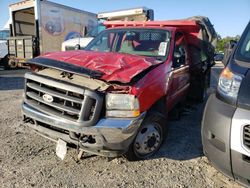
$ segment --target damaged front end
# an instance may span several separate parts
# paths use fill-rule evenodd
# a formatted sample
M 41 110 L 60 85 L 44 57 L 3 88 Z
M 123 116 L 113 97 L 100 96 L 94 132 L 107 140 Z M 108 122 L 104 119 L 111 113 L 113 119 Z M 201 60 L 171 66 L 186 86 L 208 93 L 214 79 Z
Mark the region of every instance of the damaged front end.
M 166 68 L 162 67 L 157 72 L 156 67 L 162 65 L 167 56 L 169 47 L 170 35 L 169 31 L 162 29 L 132 29 L 125 28 L 122 30 L 107 30 L 103 32 L 97 37 L 83 50 L 49 53 L 31 60 L 29 63 L 34 72 L 25 74 L 26 81 L 25 96 L 22 108 L 26 123 L 38 132 L 56 141 L 60 140 L 57 144 L 66 142 L 74 144 L 83 150 L 89 152 L 110 157 L 114 157 L 125 153 L 129 148 L 138 132 L 144 119 L 146 111 L 163 95 L 165 84 L 159 81 L 164 80 L 166 76 Z M 132 50 L 131 47 L 132 38 L 136 38 L 141 40 L 136 49 Z M 158 149 L 151 143 L 152 151 Z M 155 136 L 150 134 L 146 136 L 148 139 Z M 151 95 L 152 90 L 156 91 L 153 98 Z M 66 144 L 61 144 L 64 149 Z M 146 41 L 149 45 L 144 45 Z
M 145 116 L 145 113 L 140 113 L 138 101 L 135 96 L 128 94 L 131 86 L 125 86 L 109 83 L 96 78 L 101 78 L 102 73 L 66 63 L 59 64 L 53 60 L 43 59 L 34 59 L 30 62 L 33 72 L 25 73 L 25 95 L 22 107 L 24 118 L 24 124 L 30 127 L 40 134 L 54 141 L 62 140 L 68 143 L 76 146 L 82 150 L 91 153 L 111 157 L 115 157 L 125 153 L 133 140 L 140 125 Z

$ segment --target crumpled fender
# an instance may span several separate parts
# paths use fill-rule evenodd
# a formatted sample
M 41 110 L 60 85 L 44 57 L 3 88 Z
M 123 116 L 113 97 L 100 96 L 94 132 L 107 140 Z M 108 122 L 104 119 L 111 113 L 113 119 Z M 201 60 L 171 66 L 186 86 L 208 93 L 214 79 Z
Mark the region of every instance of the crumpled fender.
M 171 73 L 171 65 L 168 61 L 158 66 L 152 70 L 148 73 L 133 86 L 132 85 L 131 94 L 136 95 L 139 101 L 140 107 L 140 111 L 143 112 L 147 110 L 156 102 L 161 98 L 167 94 L 168 81 L 170 73 Z

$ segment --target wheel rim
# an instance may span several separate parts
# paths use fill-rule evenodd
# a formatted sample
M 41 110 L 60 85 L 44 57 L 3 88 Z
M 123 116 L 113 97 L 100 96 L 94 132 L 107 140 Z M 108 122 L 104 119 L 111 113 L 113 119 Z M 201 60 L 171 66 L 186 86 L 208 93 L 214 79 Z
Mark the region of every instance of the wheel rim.
M 134 150 L 136 155 L 141 158 L 150 156 L 151 155 L 155 153 L 159 148 L 161 144 L 162 140 L 162 130 L 161 126 L 157 123 L 156 122 L 152 122 L 152 123 L 147 124 L 141 128 L 136 137 L 134 143 Z

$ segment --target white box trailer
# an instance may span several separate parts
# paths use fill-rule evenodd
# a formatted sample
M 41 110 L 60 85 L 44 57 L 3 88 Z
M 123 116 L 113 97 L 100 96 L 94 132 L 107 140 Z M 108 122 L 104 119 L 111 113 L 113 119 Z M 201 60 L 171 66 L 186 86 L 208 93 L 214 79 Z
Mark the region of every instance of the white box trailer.
M 106 27 L 102 26 L 104 21 L 149 21 L 149 20 L 153 21 L 154 19 L 154 13 L 153 9 L 150 9 L 146 7 L 136 7 L 138 8 L 134 8 L 119 10 L 105 12 L 101 12 L 97 14 L 98 22 L 98 26 L 97 26 L 91 30 L 88 30 L 87 36 L 86 36 L 82 38 L 76 38 L 65 41 L 62 44 L 62 51 L 72 50 L 77 49 L 82 49 L 86 47 L 89 42 L 101 31 Z
M 60 51 L 62 42 L 72 38 L 84 36 L 85 30 L 89 30 L 97 26 L 97 16 L 96 14 L 80 10 L 59 4 L 44 0 L 26 0 L 12 4 L 9 7 L 10 16 L 12 21 L 11 28 L 11 34 L 8 40 L 9 62 L 10 66 L 23 66 L 27 60 L 44 53 L 58 51 Z

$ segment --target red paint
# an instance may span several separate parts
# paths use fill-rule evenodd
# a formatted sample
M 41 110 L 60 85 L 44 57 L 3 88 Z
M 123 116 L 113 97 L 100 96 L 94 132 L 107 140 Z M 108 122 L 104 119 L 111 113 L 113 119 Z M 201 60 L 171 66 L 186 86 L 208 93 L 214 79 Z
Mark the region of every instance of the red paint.
M 92 70 L 96 70 L 105 74 L 100 79 L 107 81 L 117 81 L 123 83 L 129 83 L 132 78 L 151 66 L 161 63 L 161 62 L 154 59 L 156 58 L 152 58 L 134 55 L 125 54 L 110 52 L 104 52 L 84 51 L 80 50 L 78 51 L 57 52 L 44 55 L 43 57 L 56 60 L 61 61 L 79 66 L 82 66 Z
M 185 97 L 188 91 L 189 87 L 190 78 L 189 65 L 177 70 L 173 71 L 172 66 L 172 59 L 173 59 L 172 55 L 174 47 L 174 39 L 172 38 L 169 55 L 168 59 L 162 64 L 158 66 L 151 71 L 140 80 L 134 85 L 133 85 L 130 93 L 137 96 L 140 106 L 140 111 L 143 112 L 147 110 L 156 102 L 163 97 L 166 99 L 167 103 L 166 102 L 167 111 L 169 111 L 179 102 Z
M 108 28 L 125 28 L 123 27 L 130 28 L 128 27 L 135 28 L 153 28 L 166 29 L 170 31 L 174 32 L 178 30 L 185 32 L 187 36 L 186 39 L 189 43 L 198 46 L 200 45 L 200 40 L 198 39 L 200 28 L 200 26 L 196 21 L 192 20 L 170 20 L 166 21 L 148 21 L 144 22 L 138 21 L 109 21 L 103 22 L 107 29 Z
M 73 51 L 52 53 L 44 55 L 44 57 L 65 62 L 79 66 L 81 66 L 104 73 L 101 79 L 109 82 L 114 81 L 125 83 L 127 83 L 122 85 L 112 85 L 106 92 L 127 93 L 135 95 L 138 99 L 140 103 L 140 112 L 146 111 L 156 102 L 162 97 L 166 99 L 167 111 L 171 110 L 174 106 L 184 98 L 188 92 L 190 80 L 190 71 L 189 66 L 192 60 L 189 50 L 187 50 L 186 64 L 177 70 L 172 68 L 174 46 L 174 37 L 176 32 L 183 32 L 185 40 L 186 46 L 191 44 L 199 47 L 200 41 L 198 38 L 200 27 L 195 21 L 179 20 L 181 21 L 164 21 L 132 22 L 105 22 L 106 28 L 153 28 L 166 29 L 171 32 L 171 39 L 169 51 L 169 54 L 165 62 L 160 62 L 153 58 L 149 58 L 141 56 L 107 52 L 79 51 Z M 146 75 L 133 85 L 129 84 L 134 77 L 146 69 L 156 64 L 160 64 L 146 74 Z
M 136 26 L 143 27 L 152 27 L 152 26 L 156 27 L 160 27 L 160 28 L 164 27 L 186 28 L 184 29 L 191 28 L 197 28 L 199 29 L 200 27 L 195 20 L 168 20 L 166 21 L 148 21 L 144 22 L 140 21 L 108 21 L 104 22 L 104 25 L 108 28 L 113 27 L 111 28 L 118 27 L 138 27 Z
M 151 71 L 144 77 L 132 87 L 131 94 L 133 94 L 137 96 L 140 104 L 140 111 L 142 112 L 146 110 L 151 106 L 158 100 L 163 96 L 165 96 L 167 92 L 167 83 L 169 74 L 171 70 L 171 69 L 170 65 L 168 60 L 167 62 L 160 65 Z

